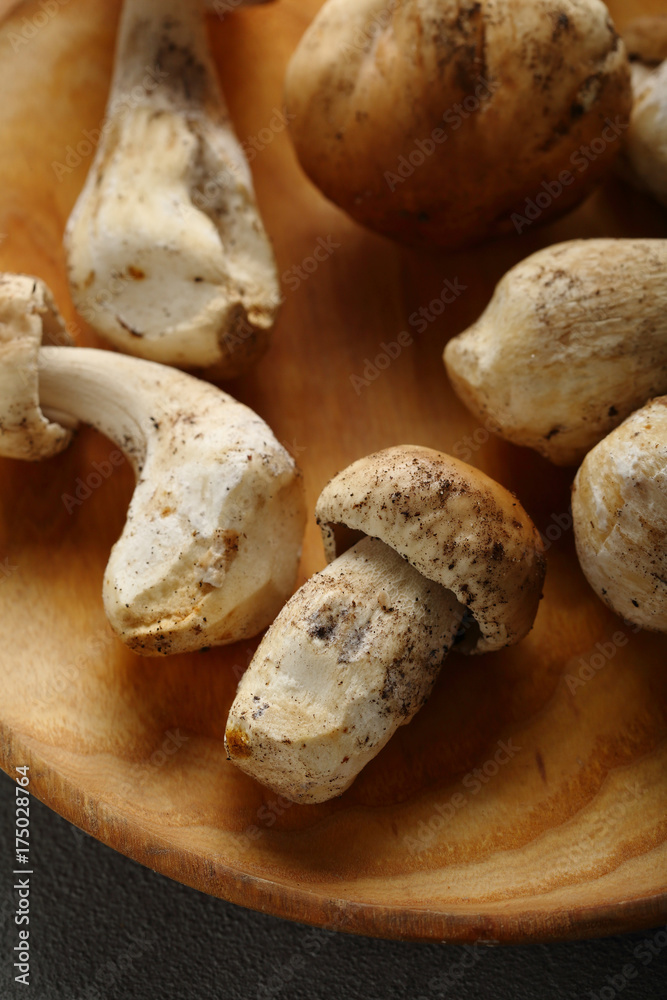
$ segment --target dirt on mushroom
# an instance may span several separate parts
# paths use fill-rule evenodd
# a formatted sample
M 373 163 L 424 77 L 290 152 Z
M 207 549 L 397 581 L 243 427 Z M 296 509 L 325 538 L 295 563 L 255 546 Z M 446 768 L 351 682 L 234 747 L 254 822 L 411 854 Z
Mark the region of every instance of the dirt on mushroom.
M 323 490 L 316 508 L 329 566 L 309 579 L 287 603 L 266 634 L 241 680 L 228 718 L 226 742 L 228 756 L 238 766 L 291 801 L 320 802 L 342 793 L 401 725 L 408 723 L 428 698 L 445 657 L 453 647 L 474 653 L 518 642 L 531 628 L 541 595 L 545 567 L 540 536 L 516 499 L 482 472 L 428 448 L 405 446 L 387 449 L 360 460 L 336 476 Z
M 66 227 L 65 242 L 72 298 L 79 313 L 103 337 L 126 353 L 189 369 L 205 369 L 218 378 L 234 378 L 254 363 L 267 347 L 281 296 L 273 251 L 257 207 L 250 170 L 234 131 L 208 50 L 202 3 L 153 0 L 125 0 L 120 23 L 112 84 L 96 157 Z M 154 67 L 153 76 L 146 76 L 146 66 Z
M 234 642 L 255 635 L 271 622 L 294 587 L 305 519 L 303 483 L 295 462 L 257 414 L 214 386 L 175 369 L 140 359 L 96 349 L 41 345 L 47 319 L 53 328 L 63 325 L 48 289 L 39 279 L 18 275 L 0 276 L 0 389 L 0 454 L 32 460 L 53 456 L 67 445 L 78 420 L 91 425 L 115 441 L 132 464 L 138 479 L 121 536 L 112 548 L 104 576 L 103 597 L 106 614 L 115 632 L 128 646 L 145 655 L 162 655 Z
M 618 156 L 620 142 L 606 142 L 581 172 L 572 165 L 578 153 L 600 137 L 610 121 L 627 123 L 631 104 L 629 69 L 625 49 L 601 0 L 551 0 L 536 5 L 532 0 L 483 0 L 465 5 L 453 0 L 388 4 L 383 0 L 327 0 L 305 33 L 287 68 L 286 95 L 292 139 L 303 169 L 323 193 L 363 225 L 410 244 L 455 248 L 513 230 L 512 217 L 549 181 L 570 168 L 570 178 L 540 217 L 542 221 L 570 209 L 586 196 Z

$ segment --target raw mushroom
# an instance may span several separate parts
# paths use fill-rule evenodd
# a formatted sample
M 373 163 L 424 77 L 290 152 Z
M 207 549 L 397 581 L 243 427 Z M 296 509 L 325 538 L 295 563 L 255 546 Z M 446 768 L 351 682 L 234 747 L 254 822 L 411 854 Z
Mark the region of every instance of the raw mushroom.
M 408 723 L 430 694 L 444 657 L 458 638 L 464 652 L 479 653 L 516 643 L 530 630 L 538 607 L 545 569 L 541 540 L 530 519 L 513 495 L 481 472 L 457 460 L 427 448 L 402 445 L 359 460 L 335 477 L 322 492 L 316 509 L 330 566 L 307 581 L 285 606 L 265 636 L 241 681 L 228 720 L 225 739 L 228 757 L 242 769 L 283 796 L 298 802 L 320 802 L 342 793 L 400 725 Z
M 634 413 L 594 448 L 586 457 L 575 479 L 572 500 L 573 521 L 577 551 L 582 568 L 593 589 L 610 608 L 626 620 L 653 631 L 667 632 L 667 395 L 652 401 Z
M 101 335 L 125 352 L 180 367 L 209 369 L 215 377 L 230 378 L 244 370 L 265 348 L 281 298 L 274 255 L 257 209 L 249 167 L 232 127 L 207 46 L 204 15 L 201 0 L 125 0 L 119 31 L 114 74 L 101 139 L 92 167 L 67 225 L 65 239 L 72 296 L 78 311 Z
M 571 241 L 542 249 L 515 266 L 501 279 L 486 310 L 473 326 L 448 342 L 444 355 L 448 375 L 459 397 L 486 427 L 512 442 L 533 448 L 558 465 L 577 464 L 591 448 L 644 401 L 667 390 L 667 239 L 592 239 Z
M 47 288 L 38 278 L 6 274 L 0 276 L 0 455 L 38 461 L 64 449 L 77 420 L 90 424 L 115 441 L 132 463 L 138 480 L 122 534 L 114 546 L 104 576 L 103 596 L 106 613 L 114 630 L 132 649 L 148 655 L 173 653 L 233 642 L 254 635 L 270 623 L 294 587 L 305 517 L 302 481 L 294 462 L 259 416 L 214 386 L 166 366 L 96 349 L 40 346 L 43 338 L 63 331 L 62 322 Z
M 381 0 L 326 0 L 305 33 L 286 71 L 286 102 L 293 119 L 290 130 L 302 168 L 326 196 L 363 224 L 406 243 L 455 247 L 514 230 L 517 216 L 524 217 L 528 202 L 540 204 L 539 221 L 562 213 L 583 199 L 609 167 L 620 149 L 619 133 L 630 112 L 631 94 L 626 52 L 602 0 L 486 0 L 465 4 L 457 0 L 422 0 L 410 3 Z
M 623 35 L 631 62 L 633 105 L 629 128 L 624 137 L 623 154 L 617 162 L 619 173 L 641 190 L 651 193 L 658 201 L 667 206 L 667 15 L 640 18 L 629 25 Z
M 661 15 L 648 15 L 637 18 L 629 23 L 623 31 L 623 37 L 633 73 L 635 68 L 643 68 L 643 72 L 650 72 L 650 67 L 657 65 L 667 58 L 667 14 Z

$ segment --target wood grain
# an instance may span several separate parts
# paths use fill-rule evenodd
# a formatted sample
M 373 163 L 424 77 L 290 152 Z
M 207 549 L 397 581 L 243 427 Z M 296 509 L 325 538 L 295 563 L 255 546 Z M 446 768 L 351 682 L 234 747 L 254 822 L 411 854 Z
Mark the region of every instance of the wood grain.
M 237 680 L 252 654 L 254 643 L 162 660 L 138 658 L 111 636 L 102 610 L 101 582 L 109 549 L 120 532 L 133 485 L 129 467 L 120 467 L 68 514 L 63 500 L 114 450 L 110 442 L 85 429 L 66 453 L 41 465 L 0 464 L 0 750 L 5 771 L 29 763 L 32 791 L 66 818 L 131 858 L 204 891 L 268 912 L 348 931 L 408 939 L 521 941 L 581 937 L 654 925 L 667 918 L 666 639 L 626 627 L 594 597 L 577 566 L 567 514 L 572 470 L 556 470 L 534 454 L 491 439 L 454 398 L 440 361 L 444 342 L 478 316 L 504 270 L 542 245 L 577 236 L 667 236 L 666 212 L 612 179 L 575 213 L 549 226 L 465 253 L 444 255 L 406 250 L 360 229 L 324 200 L 302 176 L 279 120 L 283 67 L 319 0 L 284 0 L 211 21 L 211 39 L 239 136 L 249 143 L 259 199 L 284 278 L 285 301 L 271 351 L 251 374 L 227 388 L 259 412 L 295 453 L 305 473 L 310 509 L 327 478 L 357 457 L 384 446 L 410 441 L 463 456 L 517 493 L 548 539 L 548 578 L 535 629 L 518 648 L 479 658 L 449 657 L 430 703 L 389 744 L 341 799 L 311 807 L 283 803 L 225 761 L 222 732 Z M 60 236 L 91 159 L 75 149 L 99 124 L 104 108 L 118 4 L 79 0 L 64 7 L 15 52 L 7 34 L 40 7 L 25 2 L 1 28 L 0 268 L 37 274 L 50 283 L 79 343 L 97 343 L 71 309 Z M 350 379 L 407 325 L 411 313 L 437 296 L 447 278 L 466 289 L 384 372 L 357 393 Z M 324 565 L 320 541 L 311 519 L 304 550 L 302 579 Z M 296 272 L 321 238 L 333 251 L 304 281 Z M 610 6 L 619 23 L 662 3 L 614 1 Z

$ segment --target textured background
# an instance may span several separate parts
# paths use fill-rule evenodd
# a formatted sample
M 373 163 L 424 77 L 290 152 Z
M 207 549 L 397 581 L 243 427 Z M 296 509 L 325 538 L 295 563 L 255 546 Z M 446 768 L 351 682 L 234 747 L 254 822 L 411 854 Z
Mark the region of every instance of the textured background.
M 399 998 L 483 1000 L 596 1000 L 665 1000 L 667 996 L 667 930 L 576 943 L 499 948 L 409 944 L 335 934 L 247 911 L 176 883 L 143 868 L 90 838 L 33 799 L 31 803 L 32 877 L 30 940 L 33 949 L 30 988 L 14 984 L 11 951 L 18 939 L 12 916 L 17 902 L 12 894 L 14 785 L 0 773 L 0 852 L 3 888 L 0 897 L 0 1000 L 20 997 L 43 1000 L 280 1000 L 395 1000 Z

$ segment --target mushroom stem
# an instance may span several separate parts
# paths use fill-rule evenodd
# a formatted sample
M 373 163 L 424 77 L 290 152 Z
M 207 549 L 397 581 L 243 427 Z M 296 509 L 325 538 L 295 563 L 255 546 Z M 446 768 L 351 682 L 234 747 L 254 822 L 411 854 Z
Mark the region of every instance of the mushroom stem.
M 441 666 L 460 627 L 465 610 L 449 590 L 425 578 L 390 547 L 376 538 L 365 537 L 304 585 L 285 606 L 264 639 L 240 684 L 229 717 L 225 739 L 228 756 L 241 768 L 287 798 L 304 803 L 324 801 L 344 791 L 369 760 L 378 753 L 399 726 L 409 722 L 428 698 Z
M 208 368 L 219 378 L 238 375 L 265 346 L 281 299 L 275 261 L 257 207 L 249 168 L 232 126 L 208 49 L 202 3 L 177 0 L 126 0 L 120 22 L 114 73 L 102 135 L 89 175 L 67 225 L 65 238 L 72 295 L 78 311 L 103 336 L 127 353 L 187 368 Z
M 78 348 L 74 351 L 65 351 L 60 348 L 47 346 L 40 349 L 38 354 L 39 394 L 42 411 L 51 421 L 72 428 L 80 421 L 93 427 L 116 443 L 124 451 L 138 478 L 143 471 L 149 447 L 155 460 L 155 450 L 163 446 L 171 447 L 168 434 L 158 434 L 164 424 L 172 425 L 182 409 L 182 373 L 173 372 L 167 367 L 149 363 L 138 365 L 130 359 L 89 348 Z
M 166 107 L 191 105 L 195 111 L 204 98 L 217 103 L 219 92 L 209 65 L 203 65 L 196 60 L 206 49 L 205 5 L 202 0 L 192 0 L 186 4 L 179 0 L 124 0 L 117 36 L 114 69 L 108 109 L 113 112 L 115 101 L 131 99 L 134 107 L 143 104 L 150 106 L 163 101 Z M 146 76 L 152 72 L 158 84 L 162 80 L 168 81 L 168 89 L 153 88 Z
M 90 424 L 115 441 L 131 461 L 138 479 L 123 532 L 113 548 L 104 578 L 104 605 L 111 624 L 131 647 L 148 654 L 175 652 L 236 641 L 256 634 L 273 619 L 293 586 L 303 525 L 302 487 L 292 460 L 258 415 L 217 388 L 169 367 L 93 349 L 46 347 L 39 350 L 39 395 L 50 418 L 72 426 L 73 418 Z

